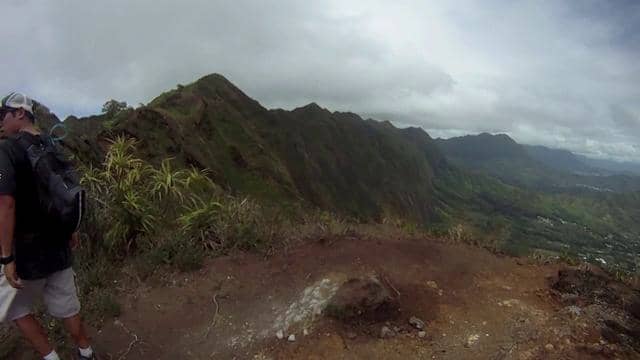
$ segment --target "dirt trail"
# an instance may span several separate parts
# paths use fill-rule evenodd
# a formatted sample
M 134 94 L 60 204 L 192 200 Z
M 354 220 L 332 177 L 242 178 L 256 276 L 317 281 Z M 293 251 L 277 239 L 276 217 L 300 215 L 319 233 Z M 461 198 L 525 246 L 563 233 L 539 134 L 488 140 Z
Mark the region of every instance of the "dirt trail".
M 309 243 L 301 245 L 288 253 L 265 259 L 257 255 L 243 254 L 211 260 L 201 272 L 174 275 L 167 282 L 170 286 L 142 287 L 123 293 L 123 314 L 117 321 L 108 324 L 95 336 L 101 348 L 108 349 L 107 358 L 150 359 L 595 359 L 612 357 L 627 358 L 629 354 L 604 351 L 599 330 L 585 319 L 572 315 L 551 295 L 549 279 L 557 275 L 559 265 L 522 264 L 522 260 L 497 256 L 482 249 L 461 245 L 442 244 L 430 239 L 391 239 L 346 238 L 327 243 Z M 400 317 L 388 323 L 347 325 L 318 314 L 342 282 L 349 278 L 376 273 L 399 292 Z M 426 321 L 425 333 L 422 338 L 407 322 L 412 315 Z M 381 339 L 379 335 L 381 327 L 387 325 L 397 336 Z M 276 338 L 277 330 L 283 330 L 284 340 Z M 295 342 L 286 341 L 289 334 L 295 334 Z

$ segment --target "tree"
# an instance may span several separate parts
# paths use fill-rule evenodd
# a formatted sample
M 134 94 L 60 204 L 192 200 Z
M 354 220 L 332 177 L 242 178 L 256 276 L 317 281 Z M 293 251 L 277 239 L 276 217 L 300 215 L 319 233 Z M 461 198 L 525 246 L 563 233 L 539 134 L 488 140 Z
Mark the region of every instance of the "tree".
M 106 102 L 105 102 L 102 108 L 102 113 L 106 114 L 110 116 L 113 116 L 126 109 L 127 107 L 127 103 L 123 101 L 122 102 L 112 99 Z

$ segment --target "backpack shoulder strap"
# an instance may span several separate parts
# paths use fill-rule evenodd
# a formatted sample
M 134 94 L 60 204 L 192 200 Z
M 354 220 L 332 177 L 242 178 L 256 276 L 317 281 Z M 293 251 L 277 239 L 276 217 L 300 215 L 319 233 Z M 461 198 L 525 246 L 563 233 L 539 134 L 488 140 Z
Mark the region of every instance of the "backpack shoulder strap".
M 30 146 L 35 145 L 35 143 L 29 139 L 29 134 L 22 132 L 17 132 L 19 133 L 7 137 L 7 139 L 23 147 L 26 151 Z M 40 138 L 42 136 L 40 135 L 36 135 Z
M 11 141 L 25 152 L 28 159 L 32 166 L 34 166 L 42 156 L 43 152 L 32 149 L 36 146 L 40 144 L 37 143 L 43 143 L 45 140 L 41 138 L 41 135 L 38 135 L 38 142 L 33 142 L 31 138 L 25 133 L 21 132 L 17 134 L 9 137 Z

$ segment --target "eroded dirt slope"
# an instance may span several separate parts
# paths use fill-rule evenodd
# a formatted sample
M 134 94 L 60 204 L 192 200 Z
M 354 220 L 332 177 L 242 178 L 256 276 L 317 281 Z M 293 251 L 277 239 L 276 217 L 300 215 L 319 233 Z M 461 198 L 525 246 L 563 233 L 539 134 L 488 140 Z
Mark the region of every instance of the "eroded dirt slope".
M 633 321 L 623 304 L 631 300 L 622 300 L 618 311 L 614 305 L 593 302 L 585 291 L 573 291 L 570 287 L 593 286 L 592 282 L 567 285 L 570 289 L 554 287 L 561 265 L 536 265 L 525 260 L 498 256 L 482 249 L 461 245 L 444 244 L 430 239 L 367 238 L 347 237 L 328 241 L 303 244 L 285 254 L 265 259 L 257 255 L 241 254 L 212 260 L 201 272 L 174 275 L 167 279 L 166 286 L 137 286 L 123 293 L 123 315 L 94 335 L 98 343 L 107 353 L 107 358 L 194 359 L 576 359 L 635 358 Z M 323 315 L 323 309 L 347 279 L 376 276 L 393 293 L 398 305 L 398 312 L 393 318 L 378 322 L 367 319 L 343 322 Z M 412 316 L 426 323 L 422 333 L 408 322 Z M 633 296 L 634 292 L 627 288 L 626 295 Z

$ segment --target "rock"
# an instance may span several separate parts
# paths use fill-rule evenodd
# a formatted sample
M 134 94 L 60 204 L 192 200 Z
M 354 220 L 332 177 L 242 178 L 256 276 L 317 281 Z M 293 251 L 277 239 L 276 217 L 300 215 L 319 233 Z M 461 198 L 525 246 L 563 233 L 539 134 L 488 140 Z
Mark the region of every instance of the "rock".
M 629 327 L 624 324 L 614 320 L 609 319 L 604 321 L 605 326 L 601 328 L 601 334 L 604 339 L 611 343 L 616 344 L 620 344 L 629 342 L 634 343 L 634 347 L 640 348 L 640 328 L 635 328 Z
M 473 334 L 469 336 L 465 344 L 465 347 L 470 347 L 476 344 L 478 341 L 480 337 L 476 334 Z
M 416 328 L 416 329 L 420 330 L 424 329 L 425 325 L 424 321 L 414 316 L 412 316 L 409 320 L 409 324 Z
M 324 310 L 325 315 L 332 317 L 347 323 L 378 322 L 389 320 L 396 318 L 399 315 L 398 304 L 391 291 L 375 277 L 363 278 L 354 278 L 347 281 L 340 287 Z
M 559 271 L 557 280 L 550 286 L 555 290 L 561 294 L 572 294 L 579 297 L 584 301 L 591 303 L 596 302 L 603 302 L 609 304 L 617 304 L 621 303 L 621 293 L 618 291 L 608 291 L 609 287 L 614 285 L 614 281 L 606 274 L 600 270 L 591 269 L 591 270 L 570 269 L 564 269 Z
M 626 310 L 637 319 L 640 320 L 640 296 L 635 296 L 629 303 L 626 307 Z
M 565 309 L 567 313 L 575 317 L 579 317 L 582 313 L 582 309 L 580 307 L 572 305 L 573 306 L 567 306 Z
M 380 338 L 390 338 L 395 336 L 396 335 L 395 332 L 388 327 L 387 326 L 383 326 L 381 329 L 380 334 Z
M 281 330 L 279 330 L 276 334 L 277 339 L 282 340 L 284 337 L 284 332 Z
M 424 331 L 420 331 L 419 333 L 418 331 L 418 335 L 421 339 L 422 338 L 426 337 L 426 332 Z
M 427 286 L 429 286 L 431 288 L 436 290 L 439 289 L 438 284 L 434 281 L 430 280 L 426 282 Z
M 290 334 L 287 340 L 290 342 L 294 342 L 296 341 L 296 337 L 295 334 Z
M 553 351 L 554 349 L 554 345 L 549 343 L 550 344 L 546 344 L 545 346 L 545 349 L 548 351 Z
M 303 334 L 304 336 L 308 336 L 309 334 L 309 330 L 305 328 L 304 330 L 303 328 Z

